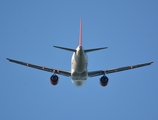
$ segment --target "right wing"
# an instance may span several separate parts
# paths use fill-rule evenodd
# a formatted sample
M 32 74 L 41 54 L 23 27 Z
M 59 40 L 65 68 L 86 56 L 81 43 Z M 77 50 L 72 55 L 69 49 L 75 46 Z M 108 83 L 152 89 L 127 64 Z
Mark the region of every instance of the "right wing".
M 140 64 L 129 66 L 118 68 L 111 69 L 105 70 L 100 70 L 96 71 L 88 72 L 88 76 L 91 77 L 102 75 L 112 73 L 123 71 L 132 69 L 145 66 L 150 65 L 154 62 L 150 62 L 146 63 Z
M 50 68 L 42 66 L 32 64 L 24 62 L 11 59 L 7 58 L 5 59 L 10 60 L 8 61 L 12 62 L 26 66 L 41 70 L 49 72 L 54 72 L 54 73 L 66 76 L 69 76 L 67 77 L 71 76 L 71 72 L 57 69 L 53 68 Z

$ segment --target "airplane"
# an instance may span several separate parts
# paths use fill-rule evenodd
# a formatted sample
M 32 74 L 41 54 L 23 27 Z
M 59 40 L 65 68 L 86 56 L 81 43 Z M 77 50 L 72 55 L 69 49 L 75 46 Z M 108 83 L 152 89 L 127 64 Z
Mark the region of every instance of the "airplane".
M 26 62 L 18 61 L 13 59 L 7 58 L 5 58 L 11 62 L 34 68 L 45 71 L 53 73 L 51 77 L 50 78 L 50 83 L 53 85 L 57 85 L 59 81 L 59 78 L 57 74 L 69 77 L 71 77 L 71 80 L 74 85 L 78 86 L 82 86 L 86 81 L 88 77 L 93 77 L 102 75 L 101 76 L 100 81 L 100 85 L 104 87 L 107 86 L 109 79 L 106 75 L 107 74 L 123 71 L 128 70 L 145 66 L 151 65 L 154 62 L 148 62 L 146 63 L 129 66 L 117 68 L 111 69 L 101 70 L 91 71 L 89 72 L 87 68 L 88 66 L 88 60 L 87 55 L 86 53 L 95 51 L 105 49 L 109 48 L 108 47 L 104 47 L 89 49 L 85 49 L 84 51 L 82 44 L 82 19 L 80 19 L 80 27 L 79 40 L 79 44 L 77 48 L 75 49 L 68 48 L 57 46 L 53 46 L 53 47 L 73 52 L 72 58 L 71 61 L 71 71 L 67 71 L 53 68 L 46 67 L 28 63 Z

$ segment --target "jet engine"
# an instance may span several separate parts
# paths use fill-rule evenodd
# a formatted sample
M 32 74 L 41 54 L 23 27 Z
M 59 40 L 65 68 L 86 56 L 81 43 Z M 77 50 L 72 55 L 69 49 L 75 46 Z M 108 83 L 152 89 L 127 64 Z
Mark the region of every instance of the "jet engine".
M 108 79 L 109 80 L 107 76 L 102 76 L 100 79 L 100 85 L 104 87 L 107 86 L 108 83 Z
M 50 83 L 53 85 L 57 85 L 59 80 L 59 77 L 56 75 L 52 75 L 50 78 Z

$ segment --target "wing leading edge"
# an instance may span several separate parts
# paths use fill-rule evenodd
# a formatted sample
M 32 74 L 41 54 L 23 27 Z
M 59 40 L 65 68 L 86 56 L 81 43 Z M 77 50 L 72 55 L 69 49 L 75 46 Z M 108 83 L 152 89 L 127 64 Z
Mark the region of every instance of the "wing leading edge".
M 91 77 L 93 77 L 106 74 L 118 72 L 122 71 L 129 70 L 136 68 L 147 66 L 152 64 L 154 62 L 149 62 L 147 63 L 140 64 L 129 66 L 124 67 L 109 69 L 105 70 L 101 70 L 88 72 L 88 76 Z M 67 77 L 71 76 L 71 72 L 69 71 L 61 70 L 53 68 L 49 68 L 44 66 L 41 66 L 37 65 L 24 62 L 16 60 L 11 59 L 9 58 L 5 58 L 11 62 L 15 63 L 29 67 L 45 71 L 50 72 L 54 72 L 54 73 L 66 76 L 69 76 Z
M 129 66 L 123 67 L 111 69 L 104 70 L 100 70 L 96 71 L 88 72 L 88 76 L 91 77 L 93 77 L 105 74 L 113 73 L 123 71 L 132 69 L 141 67 L 149 65 L 150 65 L 154 62 L 150 62 L 146 63 L 140 64 Z
M 71 72 L 57 69 L 53 68 L 49 68 L 44 66 L 41 66 L 37 65 L 24 62 L 11 59 L 7 58 L 5 58 L 11 62 L 26 66 L 37 69 L 49 72 L 54 72 L 54 73 L 66 76 L 69 76 L 67 77 L 71 76 Z

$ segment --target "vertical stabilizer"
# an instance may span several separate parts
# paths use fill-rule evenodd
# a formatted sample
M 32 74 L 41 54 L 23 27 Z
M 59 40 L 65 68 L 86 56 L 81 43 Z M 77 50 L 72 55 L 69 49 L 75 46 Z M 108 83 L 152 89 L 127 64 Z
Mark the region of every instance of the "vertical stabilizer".
M 79 41 L 79 46 L 82 46 L 82 19 L 80 19 L 80 28 Z

